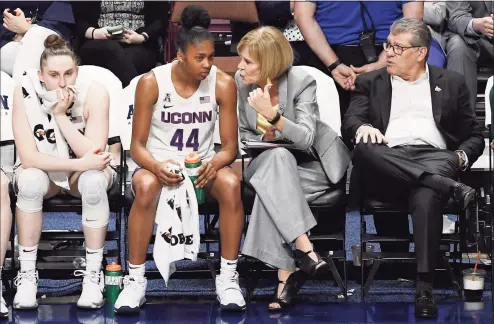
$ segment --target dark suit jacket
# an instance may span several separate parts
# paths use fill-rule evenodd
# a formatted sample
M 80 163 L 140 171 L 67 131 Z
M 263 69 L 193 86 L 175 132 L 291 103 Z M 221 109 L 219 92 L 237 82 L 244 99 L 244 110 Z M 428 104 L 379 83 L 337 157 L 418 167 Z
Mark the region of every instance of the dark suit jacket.
M 429 65 L 429 74 L 433 115 L 438 129 L 445 138 L 448 150 L 463 150 L 467 154 L 470 166 L 474 163 L 482 153 L 485 146 L 483 136 L 473 108 L 470 106 L 469 93 L 463 76 L 458 73 L 437 68 Z M 357 77 L 349 108 L 344 117 L 342 128 L 343 135 L 349 142 L 353 140 L 359 127 L 364 124 L 370 124 L 385 134 L 389 122 L 391 105 L 392 90 L 390 76 L 384 68 Z M 435 91 L 436 87 L 440 88 L 440 91 Z
M 149 41 L 145 43 L 156 44 L 157 38 L 164 36 L 166 30 L 168 26 L 170 5 L 169 1 L 144 1 L 144 12 L 145 26 L 136 31 L 138 33 L 146 32 L 149 37 Z M 82 44 L 85 39 L 85 33 L 89 27 L 101 28 L 106 26 L 98 26 L 98 20 L 101 13 L 101 1 L 72 1 L 72 6 L 76 22 L 76 36 Z

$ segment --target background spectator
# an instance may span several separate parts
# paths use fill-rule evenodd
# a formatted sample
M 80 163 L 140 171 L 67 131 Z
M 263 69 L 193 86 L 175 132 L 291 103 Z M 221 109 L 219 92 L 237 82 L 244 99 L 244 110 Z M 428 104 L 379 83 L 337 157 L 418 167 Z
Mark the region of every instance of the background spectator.
M 258 11 L 259 19 L 262 25 L 267 25 L 275 27 L 281 30 L 291 45 L 294 53 L 294 66 L 299 65 L 313 65 L 311 61 L 314 56 L 314 54 L 305 41 L 301 32 L 296 24 L 294 17 L 294 11 L 295 1 L 291 0 L 289 1 L 256 1 L 256 6 Z
M 407 2 L 397 1 L 375 2 L 364 1 L 358 2 L 317 2 L 295 2 L 295 19 L 308 45 L 321 61 L 313 66 L 332 76 L 335 81 L 339 93 L 341 114 L 343 116 L 349 105 L 350 97 L 348 90 L 352 89 L 355 78 L 358 74 L 375 70 L 385 66 L 386 62 L 382 44 L 386 41 L 391 24 L 402 17 L 423 19 L 423 2 Z M 367 44 L 366 51 L 370 54 L 366 56 L 361 48 L 359 36 L 364 30 L 368 36 L 361 42 Z M 375 37 L 371 37 L 370 33 L 374 33 Z
M 159 53 L 160 55 L 158 40 L 164 36 L 168 22 L 170 5 L 168 1 L 122 1 L 118 2 L 108 1 L 74 1 L 72 6 L 77 23 L 76 29 L 77 37 L 77 43 L 76 50 L 81 58 L 82 64 L 101 66 L 110 70 L 121 80 L 124 87 L 129 84 L 133 78 L 150 70 L 157 65 Z M 120 40 L 113 39 L 106 28 L 120 25 L 126 28 Z
M 449 15 L 448 26 L 446 47 L 447 59 L 447 69 L 458 72 L 464 75 L 466 79 L 467 86 L 470 92 L 470 100 L 473 108 L 476 104 L 477 90 L 477 62 L 490 62 L 490 67 L 494 58 L 493 31 L 494 1 L 446 1 Z
M 23 72 L 31 68 L 39 68 L 40 57 L 44 49 L 44 42 L 47 37 L 52 34 L 58 34 L 68 41 L 70 41 L 72 34 L 71 30 L 75 22 L 70 4 L 66 2 L 38 1 L 2 1 L 0 7 L 3 13 L 3 24 L 0 28 L 0 62 L 1 70 L 12 76 L 16 83 L 21 82 Z
M 446 26 L 447 11 L 446 2 L 424 2 L 424 22 L 428 25 L 431 32 L 432 36 L 435 41 L 431 43 L 431 46 L 429 52 L 429 59 L 428 63 L 438 67 L 444 68 L 446 64 L 445 44 L 445 40 L 442 35 Z

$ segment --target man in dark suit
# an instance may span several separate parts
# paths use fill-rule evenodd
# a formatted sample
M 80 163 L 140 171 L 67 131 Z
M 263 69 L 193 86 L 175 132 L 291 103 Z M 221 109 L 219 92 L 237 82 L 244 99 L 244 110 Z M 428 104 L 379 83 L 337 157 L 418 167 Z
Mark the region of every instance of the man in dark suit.
M 391 32 L 385 44 L 387 67 L 359 76 L 356 81 L 349 108 L 344 118 L 342 127 L 343 135 L 356 143 L 354 154 L 354 165 L 363 178 L 364 192 L 371 192 L 376 199 L 395 202 L 402 201 L 408 205 L 412 219 L 418 271 L 415 315 L 419 317 L 437 317 L 437 309 L 432 294 L 432 279 L 442 228 L 442 208 L 451 197 L 464 208 L 475 198 L 475 190 L 455 180 L 460 170 L 465 170 L 477 160 L 484 150 L 484 141 L 473 109 L 469 103 L 469 93 L 463 77 L 458 73 L 442 70 L 426 64 L 431 38 L 431 33 L 424 22 L 413 19 L 400 19 L 391 26 Z

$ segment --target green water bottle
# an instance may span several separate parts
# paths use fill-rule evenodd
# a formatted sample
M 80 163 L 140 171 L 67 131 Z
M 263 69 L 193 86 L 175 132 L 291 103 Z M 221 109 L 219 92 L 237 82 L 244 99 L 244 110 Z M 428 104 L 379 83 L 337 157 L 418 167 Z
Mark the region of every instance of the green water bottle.
M 106 299 L 106 303 L 111 304 L 115 304 L 121 290 L 122 282 L 122 270 L 121 266 L 113 262 L 106 266 L 105 275 L 105 283 Z
M 198 171 L 202 164 L 200 157 L 195 153 L 189 153 L 185 158 L 184 164 L 186 169 L 187 174 L 192 182 L 193 184 L 196 179 L 198 175 Z M 201 188 L 196 188 L 195 183 L 194 185 L 195 191 L 198 205 L 203 204 L 206 199 L 206 193 L 205 189 Z

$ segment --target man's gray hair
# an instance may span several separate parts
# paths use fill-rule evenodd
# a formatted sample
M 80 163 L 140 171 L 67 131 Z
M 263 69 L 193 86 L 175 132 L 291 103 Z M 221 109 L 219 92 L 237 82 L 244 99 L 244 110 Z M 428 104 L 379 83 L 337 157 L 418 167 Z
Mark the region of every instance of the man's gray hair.
M 423 21 L 418 19 L 413 19 L 403 18 L 396 21 L 391 25 L 390 29 L 391 33 L 395 34 L 404 33 L 408 33 L 412 34 L 411 46 L 420 46 L 426 47 L 429 53 L 430 44 L 432 40 L 432 36 L 430 31 L 427 25 Z

